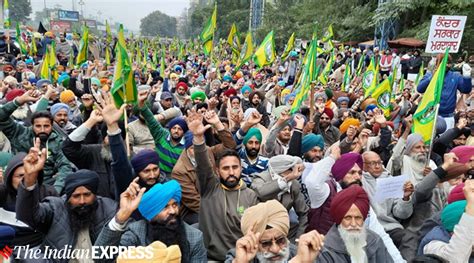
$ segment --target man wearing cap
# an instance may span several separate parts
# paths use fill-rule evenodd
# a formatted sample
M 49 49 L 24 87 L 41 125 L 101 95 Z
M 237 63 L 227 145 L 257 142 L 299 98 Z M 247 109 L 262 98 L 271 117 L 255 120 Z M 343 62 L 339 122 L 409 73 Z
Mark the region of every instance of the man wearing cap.
M 371 263 L 384 262 L 394 262 L 387 250 L 381 238 L 374 232 L 366 228 L 364 221 L 367 217 L 369 213 L 369 200 L 365 191 L 360 186 L 354 185 L 337 193 L 332 200 L 330 206 L 330 213 L 335 223 L 325 236 L 324 245 L 317 259 L 317 262 L 367 262 Z
M 203 232 L 205 244 L 208 249 L 208 258 L 211 260 L 224 261 L 227 251 L 235 245 L 235 243 L 242 235 L 240 228 L 240 219 L 245 210 L 258 202 L 256 194 L 250 189 L 246 185 L 241 179 L 241 161 L 237 152 L 230 150 L 224 150 L 219 156 L 216 161 L 216 175 L 213 171 L 208 157 L 204 139 L 204 133 L 211 125 L 204 126 L 202 122 L 203 118 L 201 114 L 193 110 L 188 115 L 187 121 L 193 135 L 194 155 L 196 162 L 196 171 L 199 182 L 201 198 L 201 204 L 199 216 L 199 228 Z
M 61 197 L 48 197 L 39 201 L 38 175 L 42 173 L 47 153 L 45 148 L 40 149 L 38 140 L 24 159 L 25 174 L 19 186 L 16 206 L 17 218 L 24 222 L 32 228 L 45 234 L 45 244 L 52 249 L 62 249 L 66 246 L 70 246 L 74 249 L 86 249 L 91 250 L 93 245 L 105 224 L 115 215 L 116 204 L 113 200 L 103 197 L 97 196 L 97 192 L 99 181 L 97 173 L 89 170 L 80 170 L 69 175 L 65 181 L 65 194 Z M 62 262 L 67 262 L 66 258 Z
M 247 209 L 242 216 L 241 225 L 242 233 L 247 233 L 235 243 L 235 247 L 228 252 L 226 258 L 226 262 L 250 262 L 254 263 L 265 262 L 312 262 L 314 261 L 323 245 L 324 237 L 315 231 L 299 236 L 298 247 L 291 243 L 288 236 L 290 225 L 288 213 L 283 205 L 274 199 L 269 201 L 260 203 Z
M 29 245 L 33 247 L 40 245 L 43 241 L 43 237 L 42 233 L 35 231 L 24 223 L 16 219 L 16 212 L 15 207 L 17 199 L 18 188 L 24 176 L 25 172 L 23 164 L 23 159 L 27 153 L 21 152 L 12 157 L 8 163 L 5 171 L 4 169 L 4 182 L 0 184 L 0 225 L 4 225 L 11 226 L 15 232 L 15 237 L 12 241 L 12 245 L 15 246 Z M 38 177 L 39 195 L 39 199 L 42 199 L 48 196 L 56 196 L 58 195 L 53 186 L 42 184 L 43 178 L 41 173 Z
M 186 149 L 180 156 L 172 171 L 171 177 L 180 183 L 182 190 L 182 205 L 180 210 L 180 214 L 184 221 L 190 224 L 198 223 L 199 219 L 199 215 L 201 199 L 198 182 L 199 182 L 196 172 L 196 161 L 194 157 L 194 147 L 192 144 L 192 133 L 189 132 L 185 135 Z M 235 149 L 236 144 L 229 130 L 224 128 L 225 127 L 214 111 L 209 111 L 203 114 L 206 123 L 211 124 L 217 132 L 217 137 L 222 143 L 210 147 L 206 146 L 208 157 L 214 171 L 216 167 L 215 161 L 217 154 L 226 149 Z
M 314 123 L 315 123 L 313 131 L 314 134 L 319 134 L 323 136 L 325 144 L 325 146 L 329 146 L 333 144 L 339 140 L 340 134 L 339 130 L 333 126 L 331 122 L 334 117 L 334 113 L 331 109 L 324 107 L 324 104 L 317 104 L 318 108 L 315 112 L 314 119 Z
M 169 177 L 173 168 L 182 152 L 184 149 L 185 144 L 184 135 L 188 129 L 186 122 L 183 117 L 177 117 L 171 120 L 167 125 L 168 129 L 164 128 L 155 118 L 148 107 L 144 104 L 148 96 L 148 92 L 143 92 L 139 94 L 139 99 L 138 106 L 140 110 L 140 114 L 143 116 L 150 131 L 154 139 L 157 153 L 159 154 L 160 160 L 160 170 Z
M 304 166 L 300 157 L 285 155 L 278 155 L 270 158 L 268 164 L 268 170 L 262 172 L 256 175 L 254 179 L 251 187 L 255 192 L 261 201 L 265 201 L 273 199 L 282 203 L 289 212 L 293 208 L 298 218 L 296 222 L 292 222 L 292 232 L 289 236 L 289 238 L 293 239 L 303 234 L 306 229 L 308 221 L 307 215 L 309 209 L 301 192 L 301 187 L 298 180 L 304 170 Z
M 10 116 L 18 107 L 26 103 L 38 101 L 39 97 L 36 90 L 27 92 L 0 108 L 0 129 L 11 142 L 13 152 L 27 152 L 33 146 L 35 139 L 39 138 L 41 145 L 47 148 L 47 157 L 44 172 L 44 180 L 45 184 L 54 185 L 58 193 L 62 192 L 64 185 L 64 180 L 67 175 L 73 171 L 70 163 L 64 155 L 61 148 L 62 139 L 53 129 L 53 118 L 49 111 L 40 111 L 33 114 L 31 119 L 32 127 L 27 127 L 14 121 Z
M 237 145 L 236 149 L 238 152 L 242 162 L 242 179 L 249 187 L 251 184 L 253 179 L 257 174 L 266 170 L 268 163 L 268 158 L 260 155 L 260 152 L 262 140 L 262 133 L 258 128 L 253 126 L 259 123 L 261 118 L 260 114 L 254 111 L 249 117 L 243 124 L 240 128 L 235 135 L 235 138 Z
M 137 184 L 137 178 L 130 185 L 125 192 L 120 195 L 120 207 L 115 216 L 103 229 L 95 243 L 96 246 L 147 246 L 156 241 L 161 241 L 167 246 L 178 245 L 181 252 L 181 262 L 207 262 L 207 252 L 204 244 L 202 232 L 182 221 L 179 215 L 179 211 L 181 199 L 181 188 L 178 182 L 174 180 L 161 184 L 157 184 L 147 191 L 147 192 Z M 129 220 L 133 212 L 138 210 L 144 219 L 129 223 Z

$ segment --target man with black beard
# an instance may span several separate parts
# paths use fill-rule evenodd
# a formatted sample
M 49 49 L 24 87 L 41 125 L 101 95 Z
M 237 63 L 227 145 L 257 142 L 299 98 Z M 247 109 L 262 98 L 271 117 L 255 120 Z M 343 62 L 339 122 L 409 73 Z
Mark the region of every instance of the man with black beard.
M 179 215 L 179 211 L 181 198 L 181 188 L 178 182 L 173 180 L 163 184 L 156 184 L 145 193 L 145 188 L 141 188 L 138 183 L 137 177 L 120 197 L 120 207 L 114 218 L 104 227 L 95 244 L 97 246 L 147 246 L 156 241 L 162 241 L 166 246 L 178 245 L 182 255 L 181 262 L 207 262 L 207 252 L 204 244 L 202 232 L 182 221 Z M 137 208 L 144 218 L 135 222 L 129 223 L 129 219 Z
M 36 138 L 39 138 L 41 145 L 47 149 L 46 163 L 43 170 L 44 174 L 44 184 L 53 185 L 58 193 L 62 192 L 64 185 L 64 180 L 67 175 L 72 172 L 71 165 L 69 161 L 64 155 L 61 148 L 62 138 L 57 133 L 53 131 L 53 117 L 49 111 L 39 111 L 34 113 L 31 118 L 32 126 L 26 127 L 22 124 L 16 122 L 10 117 L 16 109 L 26 103 L 31 103 L 37 101 L 40 97 L 36 90 L 30 90 L 7 104 L 0 108 L 0 131 L 10 140 L 13 152 L 28 152 L 33 145 Z
M 87 120 L 71 133 L 63 143 L 63 153 L 78 169 L 87 169 L 96 171 L 99 176 L 99 180 L 98 195 L 115 199 L 118 195 L 116 192 L 112 168 L 112 155 L 110 147 L 110 142 L 115 143 L 116 141 L 120 141 L 124 133 L 119 132 L 115 134 L 108 136 L 106 131 L 107 127 L 103 122 L 102 112 L 98 109 L 94 109 Z M 103 139 L 102 143 L 88 144 L 84 144 L 84 141 L 89 134 L 94 133 L 98 133 L 98 127 L 102 122 L 103 132 Z M 118 163 L 114 165 L 121 165 Z
M 305 162 L 314 163 L 319 161 L 323 158 L 324 152 L 324 140 L 322 136 L 318 134 L 317 135 L 312 133 L 311 133 L 304 136 L 301 143 L 302 144 L 301 149 L 302 154 L 303 152 L 303 159 Z
M 235 243 L 242 235 L 240 227 L 240 219 L 245 209 L 258 203 L 256 194 L 250 189 L 246 185 L 241 179 L 241 160 L 239 155 L 234 150 L 225 150 L 221 152 L 216 161 L 216 169 L 213 170 L 207 154 L 207 150 L 204 139 L 204 133 L 211 125 L 204 126 L 202 115 L 194 110 L 188 113 L 187 121 L 189 129 L 193 134 L 194 156 L 196 163 L 196 171 L 199 182 L 201 198 L 201 204 L 199 216 L 199 228 L 203 232 L 205 244 L 208 249 L 208 256 L 210 260 L 224 261 L 226 253 L 230 248 L 234 247 Z M 212 172 L 216 171 L 217 175 Z
M 43 168 L 47 158 L 47 150 L 44 148 L 40 150 L 40 140 L 36 139 L 35 146 L 31 148 L 28 155 L 23 159 L 25 174 L 19 186 L 16 207 L 17 219 L 23 221 L 32 228 L 45 234 L 44 245 L 48 245 L 50 249 L 55 249 L 59 250 L 69 246 L 73 249 L 86 249 L 90 251 L 104 225 L 112 218 L 115 213 L 116 202 L 108 198 L 97 196 L 99 180 L 97 173 L 89 170 L 80 170 L 67 176 L 65 182 L 65 194 L 61 197 L 47 197 L 40 202 L 39 197 L 40 188 L 37 179 Z M 66 258 L 59 262 L 69 262 Z M 81 262 L 93 262 L 87 259 Z
M 261 146 L 262 140 L 262 134 L 260 130 L 256 127 L 252 127 L 259 118 L 252 114 L 249 119 L 238 131 L 236 135 L 237 146 L 236 148 L 238 152 L 241 159 L 242 165 L 242 178 L 245 183 L 250 186 L 254 177 L 258 174 L 266 170 L 268 165 L 268 158 L 264 157 L 259 154 Z
M 63 103 L 56 103 L 51 107 L 50 111 L 53 117 L 54 122 L 53 124 L 53 128 L 55 132 L 62 136 L 63 140 L 74 130 L 77 128 L 73 123 L 69 121 L 68 117 L 69 113 L 69 109 L 70 109 L 68 105 Z

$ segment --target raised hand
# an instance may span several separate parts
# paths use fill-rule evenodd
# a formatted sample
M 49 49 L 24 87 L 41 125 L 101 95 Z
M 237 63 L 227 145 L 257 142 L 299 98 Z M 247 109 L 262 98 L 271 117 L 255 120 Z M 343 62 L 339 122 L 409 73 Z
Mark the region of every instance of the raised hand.
M 283 126 L 291 117 L 291 115 L 290 115 L 288 110 L 284 110 L 286 111 L 282 111 L 281 114 L 280 118 L 277 120 L 276 124 L 279 126 Z
M 410 197 L 413 193 L 415 191 L 414 186 L 411 182 L 412 181 L 408 181 L 404 183 L 403 189 L 404 193 L 403 200 L 408 201 Z
M 300 236 L 298 243 L 297 255 L 289 261 L 292 262 L 314 262 L 320 251 L 324 245 L 324 236 L 320 234 L 315 230 L 314 230 Z
M 109 93 L 104 93 L 101 105 L 97 107 L 101 110 L 101 111 L 103 119 L 107 125 L 108 127 L 112 125 L 117 124 L 120 119 L 123 115 L 126 104 L 124 104 L 118 109 L 115 105 L 111 96 Z
M 246 122 L 251 126 L 253 126 L 259 123 L 260 123 L 261 119 L 262 119 L 262 115 L 259 113 L 255 111 L 256 112 L 252 112 Z
M 462 129 L 465 127 L 466 127 L 467 123 L 467 119 L 463 117 L 461 118 L 459 118 L 457 126 L 457 128 L 461 130 Z
M 138 207 L 143 195 L 146 190 L 146 187 L 141 188 L 138 184 L 139 177 L 136 177 L 129 186 L 120 196 L 120 206 L 119 210 L 116 215 L 116 221 L 119 223 L 123 223 L 128 220 L 132 214 Z
M 209 124 L 205 126 L 204 125 L 202 121 L 203 121 L 203 117 L 201 113 L 195 111 L 197 110 L 193 109 L 190 111 L 188 111 L 188 116 L 186 119 L 186 123 L 187 121 L 188 129 L 193 133 L 194 137 L 203 136 L 206 130 L 212 126 Z
M 441 166 L 445 171 L 449 168 L 457 161 L 458 161 L 458 157 L 455 155 L 456 154 L 451 152 L 449 153 L 444 154 L 443 158 L 444 160 L 443 164 Z
M 381 110 L 377 108 L 377 109 L 374 110 L 374 119 L 375 123 L 381 124 L 380 125 L 381 127 L 385 127 L 386 125 L 386 119 Z
M 98 109 L 96 109 L 92 111 L 90 117 L 88 118 L 95 123 L 99 123 L 103 121 L 103 117 L 101 111 Z
M 146 90 L 143 90 L 138 92 L 138 106 L 139 108 L 143 108 L 145 105 L 147 98 L 148 100 L 148 96 L 149 92 Z
M 204 113 L 204 118 L 206 121 L 208 123 L 212 125 L 216 125 L 221 122 L 218 116 L 215 111 L 211 110 L 208 110 L 208 111 Z
M 304 124 L 305 120 L 302 115 L 297 114 L 297 115 L 294 116 L 294 119 L 296 123 L 296 128 L 301 129 L 305 128 L 304 127 Z
M 338 160 L 341 156 L 341 150 L 339 146 L 335 145 L 330 148 L 330 155 L 334 160 Z
M 16 101 L 20 106 L 26 103 L 31 102 L 35 102 L 38 100 L 39 100 L 41 93 L 37 90 L 29 90 L 22 95 L 18 97 L 15 99 Z
M 25 187 L 29 187 L 36 184 L 38 173 L 43 170 L 45 162 L 47 157 L 47 153 L 46 148 L 40 149 L 40 138 L 35 138 L 34 146 L 30 149 L 28 154 L 24 157 L 23 162 L 23 166 L 25 171 L 24 180 Z
M 234 262 L 239 263 L 247 263 L 251 261 L 254 259 L 258 251 L 259 242 L 261 234 L 257 232 L 258 233 L 254 233 L 253 230 L 249 230 L 246 235 L 239 239 L 236 243 L 236 256 L 234 260 Z

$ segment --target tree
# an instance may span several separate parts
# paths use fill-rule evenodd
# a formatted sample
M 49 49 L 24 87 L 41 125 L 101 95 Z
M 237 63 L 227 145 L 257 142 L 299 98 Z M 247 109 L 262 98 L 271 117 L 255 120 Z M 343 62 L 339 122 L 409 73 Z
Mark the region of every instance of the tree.
M 154 36 L 169 37 L 173 37 L 177 36 L 177 22 L 176 18 L 167 15 L 159 11 L 154 11 L 145 17 L 141 19 L 140 29 L 142 36 Z
M 24 23 L 26 22 L 30 19 L 28 18 L 32 11 L 31 5 L 29 0 L 15 0 L 13 1 L 9 1 L 9 6 L 11 21 L 14 22 L 19 22 Z

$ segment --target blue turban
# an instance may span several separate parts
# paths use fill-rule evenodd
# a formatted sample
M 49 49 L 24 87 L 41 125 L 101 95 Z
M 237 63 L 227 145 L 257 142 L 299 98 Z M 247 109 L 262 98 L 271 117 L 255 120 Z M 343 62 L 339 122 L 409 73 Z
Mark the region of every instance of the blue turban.
M 135 155 L 134 155 L 130 162 L 136 174 L 137 174 L 147 167 L 150 164 L 154 164 L 159 165 L 159 155 L 153 150 L 149 149 L 145 149 L 140 151 Z
M 179 71 L 182 72 L 183 70 L 181 66 L 177 65 L 176 65 L 174 69 L 175 72 Z
M 31 58 L 29 58 L 25 60 L 25 64 L 34 64 L 34 60 Z
M 176 125 L 179 125 L 185 134 L 188 131 L 188 127 L 184 118 L 182 117 L 174 117 L 167 125 L 167 127 L 170 129 Z
M 343 102 L 343 101 L 347 101 L 345 102 L 349 103 L 349 98 L 344 96 L 340 97 L 337 99 L 337 104 L 339 104 Z
M 227 82 L 231 82 L 232 81 L 232 77 L 228 75 L 226 75 L 223 77 L 223 81 Z
M 173 198 L 179 204 L 181 200 L 181 188 L 179 184 L 176 180 L 172 180 L 162 184 L 160 183 L 156 184 L 149 190 L 144 194 L 138 208 L 143 217 L 150 221 L 165 208 L 169 201 Z
M 280 81 L 279 82 L 278 80 L 277 85 L 281 87 L 285 87 L 286 86 L 286 82 L 283 80 Z
M 51 81 L 47 79 L 41 79 L 37 81 L 36 84 L 37 87 L 40 88 L 44 85 L 48 85 L 51 84 Z
M 54 117 L 60 110 L 65 109 L 68 114 L 70 109 L 69 106 L 67 104 L 61 103 L 57 103 L 55 104 L 51 107 L 50 111 L 53 116 Z
M 243 94 L 247 91 L 249 91 L 250 94 L 252 91 L 251 87 L 247 85 L 246 85 L 242 87 L 241 92 Z
M 298 55 L 299 54 L 295 51 L 290 51 L 289 56 L 292 57 L 297 57 Z
M 295 98 L 296 97 L 296 93 L 291 93 L 289 94 L 284 97 L 284 104 L 286 105 L 289 101 L 291 98 Z
M 253 127 L 249 129 L 244 137 L 243 142 L 244 145 L 247 144 L 247 143 L 251 138 L 255 136 L 257 140 L 261 143 L 262 141 L 262 136 L 261 131 L 257 128 Z
M 455 227 L 459 222 L 463 213 L 464 213 L 467 202 L 466 200 L 460 200 L 462 201 L 457 201 L 450 204 L 446 206 L 443 210 L 441 214 L 441 221 L 445 229 L 449 232 L 453 232 Z
M 58 83 L 62 85 L 64 87 L 69 87 L 70 76 L 66 73 L 64 73 L 60 75 L 58 79 Z
M 367 112 L 372 111 L 378 107 L 374 104 L 370 104 L 366 107 L 365 112 L 365 113 L 369 113 Z
M 303 154 L 309 151 L 313 148 L 317 146 L 321 148 L 322 151 L 324 148 L 324 141 L 323 137 L 319 134 L 317 135 L 312 133 L 303 137 L 302 142 L 302 152 Z

